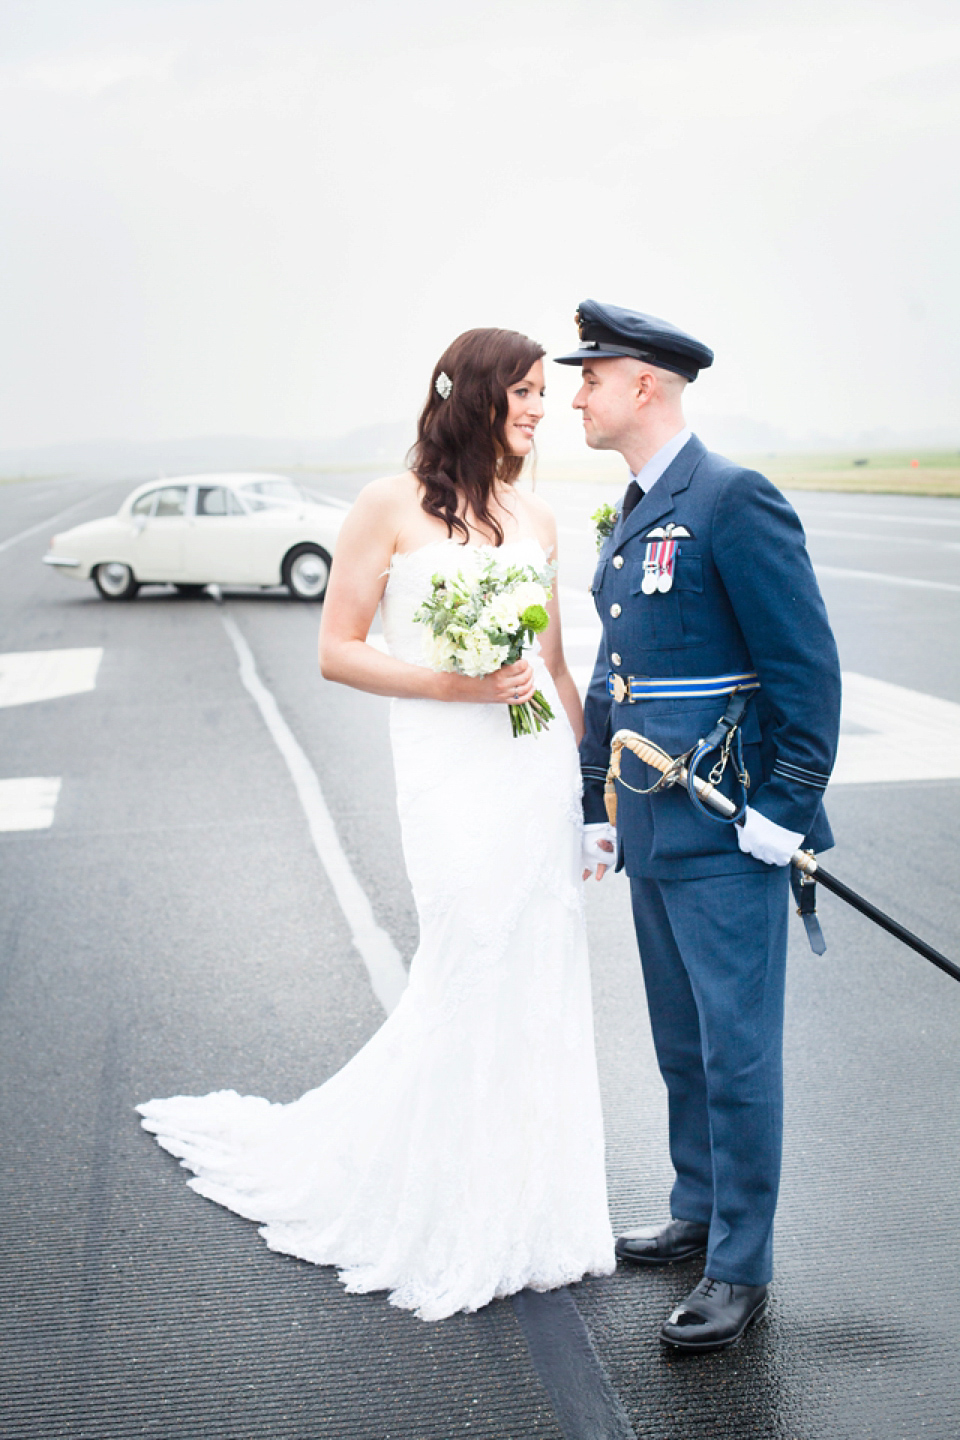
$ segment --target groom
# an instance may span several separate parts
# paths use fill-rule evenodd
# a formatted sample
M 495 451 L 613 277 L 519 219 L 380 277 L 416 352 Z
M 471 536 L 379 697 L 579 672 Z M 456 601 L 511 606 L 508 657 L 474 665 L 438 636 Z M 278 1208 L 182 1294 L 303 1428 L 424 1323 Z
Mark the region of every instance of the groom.
M 840 678 L 837 652 L 796 512 L 766 478 L 709 452 L 685 425 L 682 392 L 713 359 L 713 351 L 680 330 L 649 315 L 584 300 L 577 314 L 581 344 L 558 363 L 582 366 L 582 386 L 574 399 L 590 448 L 618 450 L 632 473 L 616 522 L 601 548 L 592 588 L 604 632 L 586 703 L 581 759 L 584 780 L 585 864 L 601 878 L 613 855 L 630 878 L 633 911 L 658 1062 L 668 1091 L 670 1151 L 676 1173 L 668 1223 L 620 1237 L 617 1255 L 638 1265 L 666 1265 L 705 1253 L 705 1277 L 660 1328 L 662 1341 L 681 1349 L 710 1351 L 734 1344 L 764 1309 L 772 1270 L 772 1232 L 780 1175 L 782 1124 L 782 1042 L 790 857 L 801 846 L 822 850 L 833 843 L 821 798 L 834 762 L 839 728 Z M 726 824 L 697 807 L 682 786 L 649 793 L 659 775 L 624 749 L 615 834 L 605 821 L 603 789 L 612 735 L 622 727 L 640 732 L 676 757 L 705 739 L 714 743 L 698 771 L 745 808 L 742 825 Z

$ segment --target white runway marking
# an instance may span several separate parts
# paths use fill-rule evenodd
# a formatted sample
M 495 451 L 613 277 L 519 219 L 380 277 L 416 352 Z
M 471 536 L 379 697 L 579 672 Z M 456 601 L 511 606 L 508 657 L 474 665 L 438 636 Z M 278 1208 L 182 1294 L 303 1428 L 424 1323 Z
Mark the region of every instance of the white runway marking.
M 840 539 L 846 542 L 865 542 L 884 544 L 899 547 L 906 545 L 919 546 L 928 550 L 943 549 L 955 552 L 960 550 L 960 541 L 938 541 L 928 537 L 899 535 L 888 533 L 884 535 L 872 534 L 868 532 L 804 527 L 806 536 Z
M 93 690 L 103 652 L 101 647 L 26 652 L 10 652 L 0 655 L 0 707 L 9 707 L 64 697 Z
M 870 733 L 841 734 L 838 758 L 830 785 L 960 778 L 960 705 L 884 681 L 846 671 L 843 676 L 843 719 Z
M 960 584 L 908 577 L 885 572 L 877 572 L 816 564 L 814 568 L 817 574 L 835 578 L 864 580 L 897 586 L 935 590 L 956 593 L 960 593 Z
M 49 529 L 63 519 L 80 509 L 92 503 L 102 495 L 107 493 L 106 490 L 99 490 L 93 495 L 81 500 L 48 518 L 0 542 L 0 552 L 33 535 Z
M 847 519 L 854 520 L 861 524 L 865 521 L 897 524 L 905 528 L 914 528 L 919 525 L 937 528 L 944 526 L 960 526 L 960 519 L 938 515 L 927 516 L 920 512 L 913 510 L 901 513 L 874 512 L 864 508 L 863 511 L 851 512 L 836 510 L 824 510 L 821 515 L 821 519 Z
M 367 896 L 355 875 L 341 845 L 315 771 L 280 713 L 276 699 L 259 678 L 252 651 L 229 615 L 221 614 L 224 626 L 238 657 L 241 682 L 254 700 L 269 731 L 288 768 L 305 815 L 316 851 L 330 881 L 351 931 L 354 943 L 365 965 L 375 994 L 388 1014 L 394 1009 L 408 981 L 400 955 L 388 934 L 377 924 Z
M 0 780 L 0 832 L 28 831 L 48 828 L 52 823 L 61 785 L 61 778 L 47 777 L 29 777 Z

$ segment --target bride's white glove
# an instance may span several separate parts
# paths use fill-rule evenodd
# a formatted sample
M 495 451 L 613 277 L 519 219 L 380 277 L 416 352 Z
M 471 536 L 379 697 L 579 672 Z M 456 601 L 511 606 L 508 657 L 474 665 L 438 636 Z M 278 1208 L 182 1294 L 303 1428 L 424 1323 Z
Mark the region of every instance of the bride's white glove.
M 803 839 L 803 834 L 790 831 L 772 821 L 761 813 L 747 806 L 742 826 L 735 826 L 738 844 L 741 851 L 771 865 L 784 866 L 789 864 L 794 853 L 798 850 Z
M 598 880 L 603 878 L 604 873 L 612 864 L 616 846 L 616 831 L 614 826 L 606 822 L 598 822 L 583 825 L 582 852 L 583 880 L 587 879 L 595 868 Z

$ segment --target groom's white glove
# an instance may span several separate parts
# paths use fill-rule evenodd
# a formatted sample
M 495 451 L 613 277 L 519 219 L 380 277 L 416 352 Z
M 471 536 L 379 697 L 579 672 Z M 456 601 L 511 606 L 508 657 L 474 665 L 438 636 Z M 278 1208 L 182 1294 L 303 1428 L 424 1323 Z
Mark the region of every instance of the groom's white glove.
M 798 850 L 803 839 L 803 834 L 790 831 L 772 821 L 761 813 L 747 806 L 742 826 L 735 826 L 740 850 L 768 864 L 781 867 L 789 864 L 794 853 Z
M 611 867 L 614 862 L 616 847 L 616 828 L 607 822 L 598 822 L 583 825 L 582 854 L 583 878 L 587 879 L 595 868 L 598 873 L 598 879 L 602 879 L 606 869 Z

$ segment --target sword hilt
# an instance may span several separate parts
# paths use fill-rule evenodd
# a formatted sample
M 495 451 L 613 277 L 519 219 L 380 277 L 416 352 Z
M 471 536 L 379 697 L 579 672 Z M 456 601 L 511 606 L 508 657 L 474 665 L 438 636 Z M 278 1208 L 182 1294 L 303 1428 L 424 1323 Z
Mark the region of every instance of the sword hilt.
M 688 783 L 687 767 L 679 763 L 654 742 L 629 729 L 621 729 L 614 734 L 611 744 L 611 758 L 605 784 L 604 799 L 610 824 L 615 824 L 617 808 L 616 780 L 620 778 L 621 752 L 625 747 L 651 767 L 670 777 L 669 784 L 679 783 L 686 787 Z M 701 801 L 728 819 L 737 814 L 738 806 L 709 782 L 695 775 L 692 786 Z M 804 874 L 813 876 L 818 868 L 817 859 L 809 852 L 797 850 L 790 862 Z

